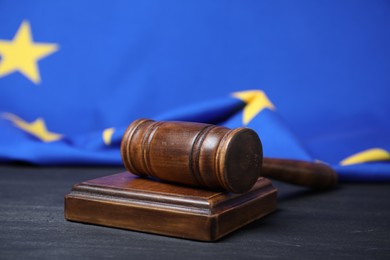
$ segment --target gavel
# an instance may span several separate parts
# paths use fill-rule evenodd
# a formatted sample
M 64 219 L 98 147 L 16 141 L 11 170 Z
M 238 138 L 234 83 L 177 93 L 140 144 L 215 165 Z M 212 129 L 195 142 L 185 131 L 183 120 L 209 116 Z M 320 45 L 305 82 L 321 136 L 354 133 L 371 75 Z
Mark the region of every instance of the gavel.
M 138 176 L 155 178 L 171 182 L 217 190 L 225 190 L 236 193 L 244 193 L 253 187 L 259 177 L 265 177 L 316 189 L 324 189 L 334 187 L 337 182 L 337 174 L 328 166 L 322 163 L 314 163 L 296 160 L 263 158 L 263 151 L 261 141 L 256 132 L 249 128 L 242 127 L 233 129 L 209 124 L 185 122 L 157 121 L 146 119 L 138 119 L 130 124 L 123 136 L 121 144 L 121 154 L 124 165 L 128 171 Z

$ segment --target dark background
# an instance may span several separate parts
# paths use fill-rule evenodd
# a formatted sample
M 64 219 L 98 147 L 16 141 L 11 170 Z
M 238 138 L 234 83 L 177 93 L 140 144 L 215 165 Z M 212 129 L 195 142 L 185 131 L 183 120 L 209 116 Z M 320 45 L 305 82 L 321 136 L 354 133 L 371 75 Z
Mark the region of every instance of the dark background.
M 121 167 L 54 167 L 44 168 L 22 165 L 0 166 L 0 259 L 29 258 L 63 258 L 67 259 L 80 258 L 177 259 L 185 258 L 194 259 L 227 259 L 250 258 L 293 259 L 390 259 L 390 213 L 389 192 L 390 184 L 342 184 L 336 189 L 325 192 L 316 192 L 278 182 L 273 183 L 279 190 L 278 211 L 235 232 L 216 242 L 199 242 L 124 230 L 70 222 L 64 220 L 64 196 L 69 193 L 73 184 L 83 181 L 123 171 Z

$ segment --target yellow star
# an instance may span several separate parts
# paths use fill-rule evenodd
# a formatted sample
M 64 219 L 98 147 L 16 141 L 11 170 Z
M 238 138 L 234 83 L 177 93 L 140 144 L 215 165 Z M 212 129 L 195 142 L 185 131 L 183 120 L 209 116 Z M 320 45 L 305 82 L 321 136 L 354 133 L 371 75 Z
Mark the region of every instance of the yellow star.
M 108 128 L 104 130 L 102 134 L 102 138 L 104 142 L 106 145 L 110 145 L 112 140 L 112 137 L 115 131 L 115 128 Z
M 379 148 L 374 148 L 366 150 L 363 151 L 350 156 L 340 162 L 340 165 L 344 166 L 362 163 L 379 161 L 383 161 L 390 160 L 390 153 L 386 150 Z
M 272 110 L 276 109 L 272 103 L 268 98 L 264 92 L 259 90 L 248 90 L 250 91 L 246 91 L 236 92 L 232 94 L 235 97 L 241 100 L 246 103 L 246 105 L 243 112 L 243 125 L 247 125 L 252 119 L 264 109 L 267 108 Z
M 15 126 L 24 131 L 32 135 L 45 142 L 49 142 L 56 141 L 62 138 L 62 135 L 48 131 L 44 121 L 42 118 L 39 118 L 34 121 L 30 123 L 27 122 L 15 115 L 10 113 L 4 113 L 3 112 L 2 117 L 11 121 Z
M 18 71 L 37 85 L 41 82 L 37 61 L 57 51 L 58 47 L 56 44 L 38 43 L 33 42 L 29 21 L 23 21 L 14 37 L 12 41 L 0 40 L 0 54 L 1 58 L 0 63 L 0 77 L 7 75 L 14 72 Z

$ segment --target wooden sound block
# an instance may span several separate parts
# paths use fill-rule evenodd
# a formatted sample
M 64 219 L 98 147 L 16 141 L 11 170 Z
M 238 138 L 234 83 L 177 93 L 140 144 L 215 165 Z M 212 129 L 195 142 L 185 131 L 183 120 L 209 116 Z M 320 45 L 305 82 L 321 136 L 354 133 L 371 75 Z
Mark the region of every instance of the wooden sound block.
M 196 188 L 181 186 L 138 177 L 128 172 L 124 172 L 84 182 L 74 185 L 71 193 L 65 196 L 65 218 L 68 220 L 152 233 L 189 239 L 205 241 L 214 241 L 243 226 L 272 212 L 276 209 L 276 190 L 268 179 L 261 177 L 249 192 L 242 194 L 204 190 Z

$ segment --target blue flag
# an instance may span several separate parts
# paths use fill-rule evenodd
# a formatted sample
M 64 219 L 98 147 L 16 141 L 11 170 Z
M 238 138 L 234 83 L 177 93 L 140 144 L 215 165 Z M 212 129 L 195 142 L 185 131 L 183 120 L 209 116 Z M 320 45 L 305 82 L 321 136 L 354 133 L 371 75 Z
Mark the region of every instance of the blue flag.
M 1 1 L 0 9 L 0 162 L 7 163 L 21 161 L 40 165 L 77 164 L 121 165 L 119 150 L 120 141 L 126 127 L 136 118 L 149 118 L 157 120 L 179 120 L 211 123 L 232 127 L 247 126 L 257 131 L 263 143 L 265 156 L 327 163 L 336 170 L 342 181 L 390 181 L 390 104 L 388 100 L 390 95 L 390 15 L 387 1 L 158 1 Z

